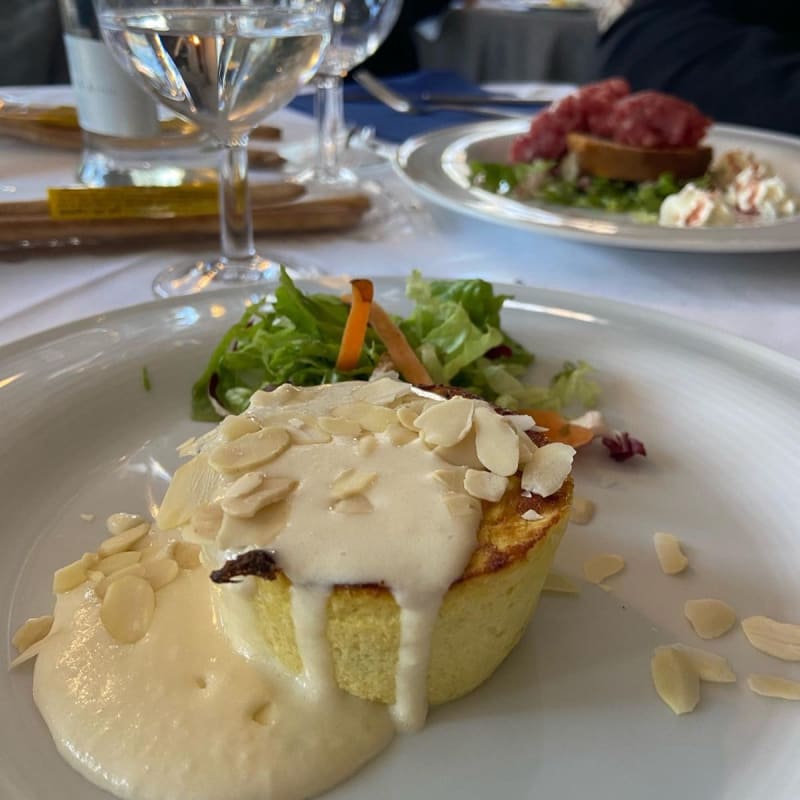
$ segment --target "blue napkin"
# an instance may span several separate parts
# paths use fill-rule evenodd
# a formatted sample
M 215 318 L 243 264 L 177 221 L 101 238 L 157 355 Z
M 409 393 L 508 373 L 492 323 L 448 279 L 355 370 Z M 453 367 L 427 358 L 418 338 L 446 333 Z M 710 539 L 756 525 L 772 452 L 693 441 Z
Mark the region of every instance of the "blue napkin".
M 432 111 L 416 115 L 397 113 L 369 95 L 355 83 L 347 81 L 344 88 L 345 116 L 348 125 L 367 125 L 375 128 L 377 137 L 386 141 L 398 143 L 417 135 L 441 128 L 488 119 L 486 116 L 458 111 Z M 486 94 L 476 85 L 454 73 L 442 71 L 421 71 L 413 74 L 384 79 L 387 85 L 413 102 L 419 102 L 421 93 L 427 92 L 470 95 L 479 97 Z M 313 115 L 313 95 L 305 95 L 294 100 L 289 107 Z M 544 104 L 531 103 L 531 114 Z

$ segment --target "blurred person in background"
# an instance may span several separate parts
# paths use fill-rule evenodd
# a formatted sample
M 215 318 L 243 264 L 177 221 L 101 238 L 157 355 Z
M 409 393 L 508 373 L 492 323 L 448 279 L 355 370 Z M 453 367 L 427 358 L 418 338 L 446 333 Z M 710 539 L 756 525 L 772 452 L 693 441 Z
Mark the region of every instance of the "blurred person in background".
M 26 85 L 60 83 L 69 83 L 62 38 L 62 29 L 56 0 L 0 0 L 0 80 L 0 85 Z
M 696 104 L 703 112 L 720 121 L 778 130 L 800 135 L 800 0 L 611 0 L 600 12 L 600 35 L 597 48 L 597 77 L 624 76 L 635 90 L 654 89 L 677 95 Z

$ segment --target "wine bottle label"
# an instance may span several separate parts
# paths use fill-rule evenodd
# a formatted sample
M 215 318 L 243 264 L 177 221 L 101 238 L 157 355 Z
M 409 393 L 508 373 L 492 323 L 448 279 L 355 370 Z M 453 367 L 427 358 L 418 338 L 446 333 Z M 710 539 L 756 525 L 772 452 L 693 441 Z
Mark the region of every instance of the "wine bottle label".
M 93 133 L 122 137 L 147 137 L 157 135 L 159 130 L 156 102 L 128 76 L 116 62 L 103 42 L 66 33 L 64 38 L 71 81 L 76 95 L 79 122 L 82 128 Z

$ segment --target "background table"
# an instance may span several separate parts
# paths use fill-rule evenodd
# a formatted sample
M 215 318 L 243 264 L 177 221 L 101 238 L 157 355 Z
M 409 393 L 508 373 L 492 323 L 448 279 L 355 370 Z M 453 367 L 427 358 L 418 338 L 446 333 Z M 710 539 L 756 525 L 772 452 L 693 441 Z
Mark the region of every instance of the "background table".
M 432 276 L 450 277 L 477 276 L 496 281 L 517 282 L 607 297 L 664 311 L 721 328 L 800 358 L 800 259 L 796 253 L 732 255 L 654 253 L 593 246 L 485 223 L 428 205 L 409 193 L 385 165 L 372 173 L 395 199 L 400 211 L 391 223 L 341 236 L 308 237 L 260 242 L 262 251 L 277 253 L 296 263 L 310 263 L 330 272 L 372 276 L 405 275 L 414 267 Z M 22 259 L 0 261 L 0 344 L 75 319 L 152 299 L 150 284 L 156 273 L 169 262 L 199 255 L 191 241 L 181 248 L 118 254 L 40 254 Z M 74 168 L 75 155 L 0 141 L 0 197 L 21 199 L 44 195 L 44 187 L 68 182 Z M 310 136 L 314 130 L 310 118 L 286 110 L 274 118 L 290 143 Z
M 525 10 L 510 10 L 502 6 L 492 7 L 488 5 L 474 8 L 450 10 L 443 15 L 438 26 L 438 36 L 432 39 L 421 34 L 417 38 L 420 63 L 423 69 L 452 70 L 475 82 L 532 80 L 581 83 L 591 79 L 597 27 L 595 11 L 589 10 L 553 10 L 545 8 L 532 8 Z

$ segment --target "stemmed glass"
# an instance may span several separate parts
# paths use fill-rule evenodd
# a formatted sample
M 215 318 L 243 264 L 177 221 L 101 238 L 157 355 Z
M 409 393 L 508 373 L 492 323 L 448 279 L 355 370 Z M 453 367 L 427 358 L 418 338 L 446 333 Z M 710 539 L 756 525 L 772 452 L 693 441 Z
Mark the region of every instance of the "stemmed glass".
M 95 0 L 100 25 L 105 41 L 122 66 L 172 110 L 189 119 L 221 144 L 220 201 L 221 258 L 170 267 L 157 276 L 152 288 L 161 296 L 187 294 L 207 288 L 276 279 L 278 264 L 255 254 L 247 176 L 247 148 L 249 131 L 267 114 L 285 106 L 315 73 L 331 36 L 330 0 L 166 0 Z
M 376 51 L 392 29 L 401 10 L 402 0 L 334 0 L 332 17 L 333 25 L 330 43 L 314 80 L 315 92 L 314 112 L 317 125 L 317 149 L 315 165 L 301 172 L 296 179 L 304 183 L 316 183 L 340 187 L 353 186 L 359 182 L 355 173 L 342 164 L 342 149 L 344 134 L 343 80 L 352 68 L 360 64 Z

